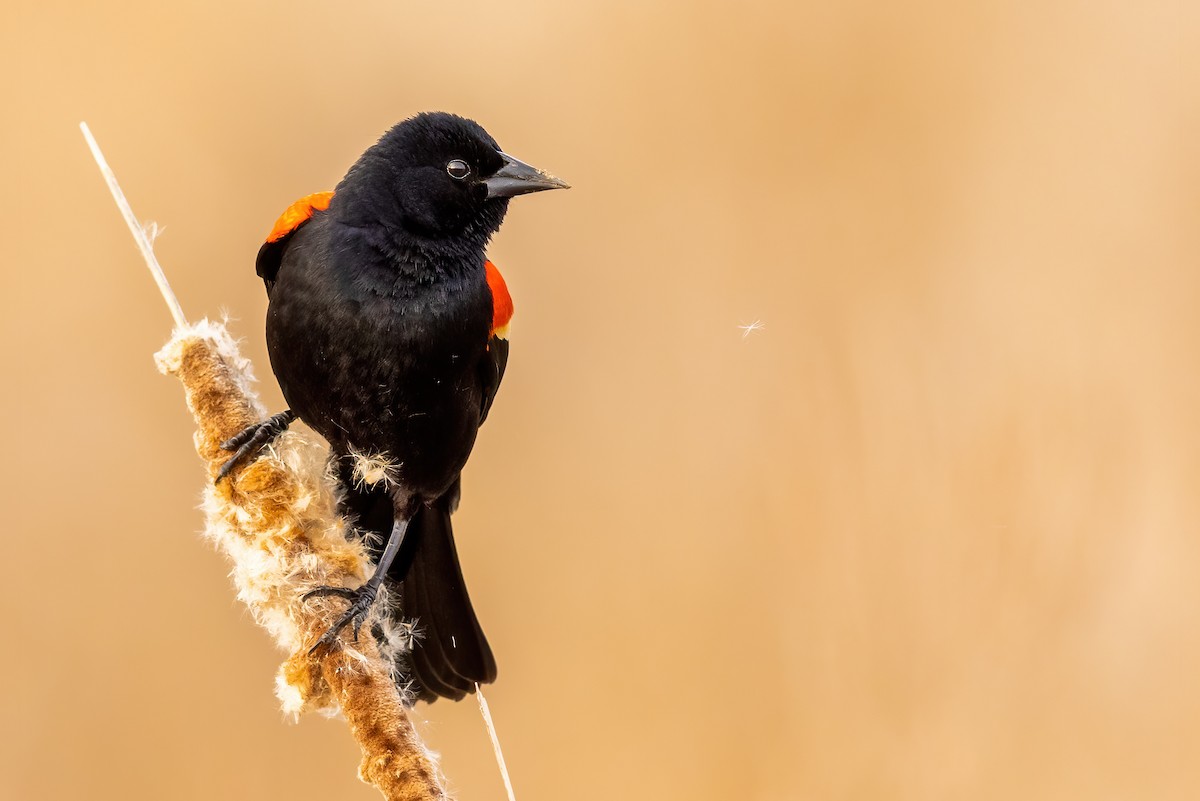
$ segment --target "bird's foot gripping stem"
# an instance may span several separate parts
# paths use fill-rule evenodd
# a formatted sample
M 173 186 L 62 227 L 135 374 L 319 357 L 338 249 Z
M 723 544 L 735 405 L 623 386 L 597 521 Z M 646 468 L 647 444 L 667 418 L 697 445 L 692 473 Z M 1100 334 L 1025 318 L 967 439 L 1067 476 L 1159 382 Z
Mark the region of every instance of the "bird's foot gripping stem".
M 292 410 L 285 410 L 262 422 L 251 425 L 220 445 L 223 450 L 234 450 L 235 452 L 221 467 L 213 483 L 218 483 L 232 472 L 235 466 L 245 458 L 254 454 L 271 442 L 287 429 L 297 416 Z
M 358 641 L 359 631 L 369 612 L 378 592 L 378 584 L 371 580 L 356 590 L 342 587 L 326 586 L 317 588 L 303 595 L 302 599 L 306 601 L 314 597 L 334 595 L 351 601 L 349 608 L 325 633 L 310 650 L 310 654 L 321 648 L 330 646 L 336 641 L 339 631 L 353 622 L 354 640 Z
M 310 655 L 323 647 L 332 646 L 340 630 L 350 623 L 354 624 L 354 640 L 357 641 L 360 629 L 367 616 L 376 597 L 380 586 L 402 544 L 408 524 L 408 520 L 396 520 L 386 546 L 377 563 L 373 574 L 361 587 L 355 590 L 343 587 L 327 586 L 319 587 L 302 596 L 303 601 L 314 597 L 334 595 L 351 601 L 350 607 L 318 641 L 310 650 Z

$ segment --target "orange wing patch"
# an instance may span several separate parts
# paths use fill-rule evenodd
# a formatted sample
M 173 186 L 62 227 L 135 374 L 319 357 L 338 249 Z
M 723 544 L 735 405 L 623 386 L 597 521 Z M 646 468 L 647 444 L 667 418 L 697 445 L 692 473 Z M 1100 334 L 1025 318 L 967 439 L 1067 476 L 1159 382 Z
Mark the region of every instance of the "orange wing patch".
M 327 210 L 334 193 L 331 191 L 311 194 L 302 198 L 289 206 L 276 222 L 266 241 L 270 243 L 278 241 L 292 232 L 311 217 L 317 211 Z
M 491 335 L 503 339 L 507 339 L 509 325 L 513 312 L 513 303 L 508 291 L 504 280 L 499 271 L 491 261 L 487 260 L 485 264 L 486 279 L 493 298 L 493 318 L 491 330 Z

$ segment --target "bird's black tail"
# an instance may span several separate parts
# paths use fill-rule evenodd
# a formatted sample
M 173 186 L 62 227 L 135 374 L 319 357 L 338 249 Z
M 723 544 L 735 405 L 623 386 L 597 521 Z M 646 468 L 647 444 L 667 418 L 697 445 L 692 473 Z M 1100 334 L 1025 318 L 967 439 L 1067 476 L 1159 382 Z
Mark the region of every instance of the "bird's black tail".
M 400 684 L 416 684 L 411 689 L 417 699 L 432 702 L 440 696 L 458 700 L 474 690 L 474 684 L 494 682 L 497 672 L 495 661 L 469 599 L 453 539 L 450 511 L 458 496 L 458 483 L 431 506 L 419 506 L 408 525 L 404 541 L 386 577 L 391 597 L 401 600 L 395 616 L 407 623 L 414 623 L 415 637 L 410 651 L 399 655 Z M 343 493 L 341 511 L 354 520 L 361 533 L 375 535 L 367 549 L 373 560 L 377 560 L 393 524 L 392 499 L 382 486 L 355 486 L 348 464 L 339 465 Z
M 415 620 L 416 638 L 410 652 L 405 655 L 408 669 L 404 671 L 417 685 L 412 688 L 419 700 L 432 701 L 442 697 L 458 700 L 474 690 L 475 683 L 489 683 L 495 680 L 497 671 L 493 655 L 475 614 L 466 589 L 453 538 L 448 499 L 444 498 L 431 506 L 422 506 L 410 521 L 404 543 L 388 576 L 399 583 L 400 613 L 407 622 Z

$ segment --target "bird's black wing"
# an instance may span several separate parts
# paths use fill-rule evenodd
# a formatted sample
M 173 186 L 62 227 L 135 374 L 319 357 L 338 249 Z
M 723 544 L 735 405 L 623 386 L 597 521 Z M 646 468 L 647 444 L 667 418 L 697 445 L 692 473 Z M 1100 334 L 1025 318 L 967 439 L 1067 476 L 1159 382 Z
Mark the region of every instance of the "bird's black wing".
M 507 339 L 493 335 L 489 340 L 487 352 L 481 361 L 480 368 L 480 376 L 482 392 L 482 402 L 480 420 L 481 425 L 486 419 L 503 378 L 508 360 L 509 344 Z
M 256 274 L 263 279 L 266 290 L 269 297 L 273 288 L 287 245 L 291 238 L 291 233 L 279 240 L 266 242 L 261 246 L 256 259 Z

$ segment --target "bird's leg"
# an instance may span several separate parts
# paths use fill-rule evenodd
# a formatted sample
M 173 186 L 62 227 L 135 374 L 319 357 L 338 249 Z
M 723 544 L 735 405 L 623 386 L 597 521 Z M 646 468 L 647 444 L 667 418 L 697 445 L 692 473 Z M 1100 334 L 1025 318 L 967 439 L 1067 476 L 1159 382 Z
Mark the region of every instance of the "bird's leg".
M 357 642 L 360 629 L 376 597 L 380 585 L 402 544 L 408 524 L 408 520 L 396 520 L 384 550 L 370 579 L 357 589 L 329 586 L 320 587 L 302 595 L 303 601 L 316 596 L 335 595 L 351 601 L 350 606 L 343 615 L 318 641 L 310 650 L 311 654 L 321 647 L 331 645 L 336 639 L 339 631 L 352 622 L 354 626 L 354 638 Z
M 234 454 L 221 466 L 214 483 L 218 483 L 227 476 L 242 459 L 253 454 L 272 441 L 288 428 L 298 415 L 289 409 L 275 415 L 262 422 L 251 425 L 220 445 L 223 450 L 235 450 Z

